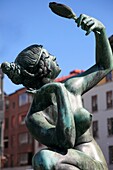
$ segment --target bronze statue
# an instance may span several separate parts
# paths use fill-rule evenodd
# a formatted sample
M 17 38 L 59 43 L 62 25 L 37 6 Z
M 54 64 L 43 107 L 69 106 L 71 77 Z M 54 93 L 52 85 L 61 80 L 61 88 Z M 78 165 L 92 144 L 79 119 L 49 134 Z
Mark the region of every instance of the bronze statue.
M 33 45 L 23 50 L 17 57 L 14 63 L 8 63 L 6 62 L 1 65 L 2 69 L 15 84 L 23 84 L 33 95 L 33 102 L 29 111 L 26 117 L 26 124 L 30 132 L 36 140 L 43 144 L 47 146 L 47 148 L 43 149 L 34 155 L 32 163 L 34 170 L 108 170 L 107 165 L 101 150 L 95 141 L 90 131 L 90 127 L 92 122 L 92 114 L 85 109 L 82 104 L 82 95 L 93 87 L 113 69 L 113 57 L 111 48 L 106 34 L 105 27 L 101 22 L 94 18 L 83 14 L 76 19 L 77 26 L 83 30 L 87 31 L 87 35 L 91 32 L 93 32 L 95 36 L 96 46 L 96 61 L 95 65 L 90 68 L 86 71 L 76 76 L 74 76 L 68 79 L 63 83 L 58 82 L 54 82 L 55 78 L 57 77 L 61 70 L 59 66 L 56 61 L 56 57 L 52 55 L 45 49 L 40 45 Z M 51 124 L 45 116 L 44 117 L 43 110 L 52 106 L 57 110 L 56 117 L 57 115 L 57 120 L 55 124 Z

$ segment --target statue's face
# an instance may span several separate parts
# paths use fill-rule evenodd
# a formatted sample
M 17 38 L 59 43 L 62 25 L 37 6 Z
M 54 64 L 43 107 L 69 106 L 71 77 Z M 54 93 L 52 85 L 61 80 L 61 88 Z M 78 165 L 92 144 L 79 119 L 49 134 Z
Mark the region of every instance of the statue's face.
M 48 73 L 48 78 L 54 79 L 58 76 L 61 71 L 61 69 L 58 64 L 56 60 L 56 57 L 52 55 L 45 50 L 42 52 L 45 53 L 45 59 L 48 64 L 48 67 L 51 71 L 49 75 Z

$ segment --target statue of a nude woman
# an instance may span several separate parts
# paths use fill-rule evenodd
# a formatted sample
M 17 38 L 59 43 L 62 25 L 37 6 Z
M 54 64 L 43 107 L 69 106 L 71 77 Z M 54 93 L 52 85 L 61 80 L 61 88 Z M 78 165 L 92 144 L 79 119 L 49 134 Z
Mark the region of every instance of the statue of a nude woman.
M 3 63 L 1 67 L 2 67 L 3 72 L 7 74 L 12 81 L 16 84 L 22 84 L 34 94 L 33 102 L 29 111 L 26 117 L 26 124 L 32 136 L 38 141 L 47 146 L 47 148 L 40 151 L 34 155 L 32 163 L 34 170 L 108 170 L 107 165 L 103 155 L 100 149 L 89 130 L 92 122 L 92 114 L 85 109 L 82 104 L 82 95 L 93 87 L 104 77 L 113 69 L 113 58 L 111 48 L 109 44 L 104 25 L 96 19 L 83 14 L 77 19 L 77 25 L 88 33 L 93 32 L 95 37 L 96 45 L 96 64 L 90 68 L 86 71 L 76 76 L 74 76 L 68 79 L 63 83 L 53 81 L 57 77 L 61 70 L 59 66 L 56 61 L 56 58 L 45 50 L 42 46 L 38 45 L 33 45 L 23 50 L 17 57 L 14 63 Z M 57 108 L 57 121 L 55 125 L 51 124 L 43 114 L 43 110 L 52 106 Z

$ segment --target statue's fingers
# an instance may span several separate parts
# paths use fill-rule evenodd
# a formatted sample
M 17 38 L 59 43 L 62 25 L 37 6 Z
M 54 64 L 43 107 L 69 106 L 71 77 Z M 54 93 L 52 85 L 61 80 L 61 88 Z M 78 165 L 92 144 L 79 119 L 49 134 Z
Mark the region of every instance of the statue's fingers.
M 85 18 L 83 19 L 83 23 L 86 24 L 92 20 L 92 18 L 90 17 Z
M 85 35 L 89 35 L 92 31 L 94 31 L 96 23 L 95 25 L 93 22 L 93 24 L 87 31 Z
M 89 27 L 93 26 L 94 25 L 94 21 L 92 20 L 89 21 L 85 24 Z
M 83 21 L 83 19 L 87 16 L 85 14 L 81 14 L 80 17 L 77 18 L 76 22 L 78 27 L 81 26 L 81 25 Z
M 81 28 L 84 30 L 88 31 L 90 28 L 94 23 L 90 18 L 90 20 L 88 19 L 84 21 L 83 21 L 81 25 Z

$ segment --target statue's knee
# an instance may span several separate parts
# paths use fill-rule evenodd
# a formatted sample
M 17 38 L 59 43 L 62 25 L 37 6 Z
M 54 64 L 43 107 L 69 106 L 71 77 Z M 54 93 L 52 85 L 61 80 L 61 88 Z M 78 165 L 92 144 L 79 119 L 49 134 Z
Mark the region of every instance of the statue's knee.
M 67 163 L 66 165 L 66 163 L 62 163 L 58 162 L 56 166 L 55 170 L 81 170 L 75 166 L 72 165 Z
M 46 150 L 42 150 L 40 151 L 34 155 L 32 161 L 32 165 L 34 169 L 35 170 L 43 170 L 41 169 L 45 170 L 49 170 L 51 165 L 51 160 L 49 158 L 48 151 Z

